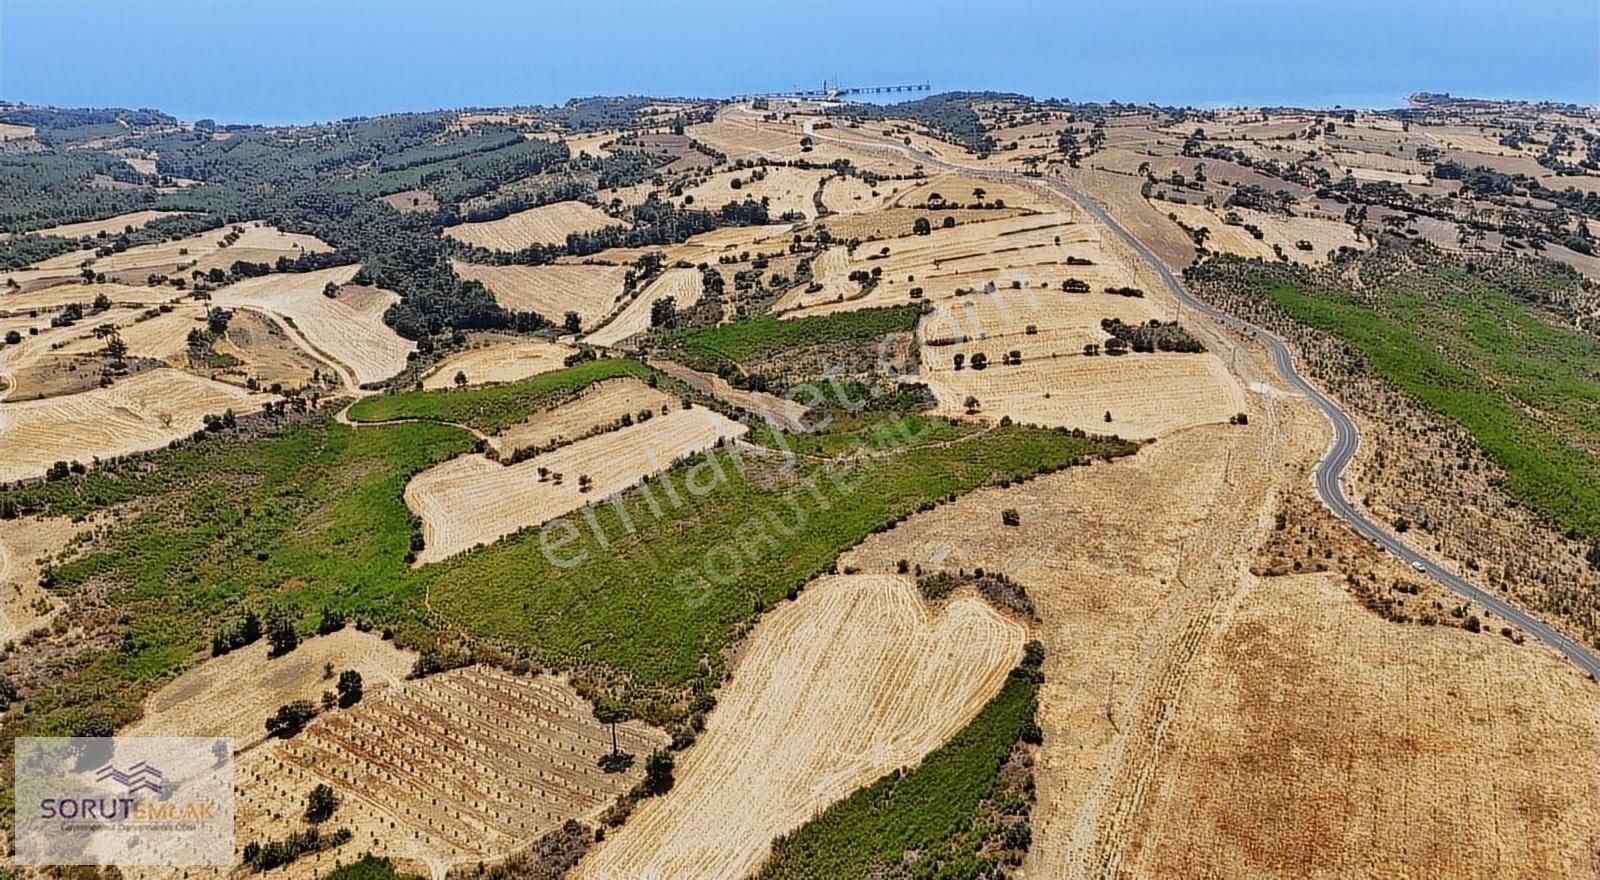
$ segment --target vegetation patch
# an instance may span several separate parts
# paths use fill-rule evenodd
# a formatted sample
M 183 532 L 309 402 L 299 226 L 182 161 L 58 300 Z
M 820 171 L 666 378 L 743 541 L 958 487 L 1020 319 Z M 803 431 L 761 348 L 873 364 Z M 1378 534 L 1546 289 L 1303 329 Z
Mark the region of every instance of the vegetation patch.
M 1366 357 L 1375 371 L 1413 397 L 1468 429 L 1487 453 L 1506 471 L 1506 490 L 1562 527 L 1591 536 L 1600 536 L 1600 408 L 1600 341 L 1550 325 L 1498 287 L 1453 268 L 1406 274 L 1365 295 L 1321 289 L 1279 278 L 1260 279 L 1266 296 L 1295 319 L 1340 337 Z
M 875 356 L 874 344 L 889 334 L 913 332 L 922 313 L 918 306 L 899 306 L 887 308 L 867 309 L 787 320 L 764 316 L 713 327 L 706 327 L 664 334 L 657 344 L 669 355 L 699 369 L 727 374 L 731 371 L 749 374 L 770 373 L 772 360 L 780 357 L 786 362 L 804 362 L 812 355 L 845 349 Z

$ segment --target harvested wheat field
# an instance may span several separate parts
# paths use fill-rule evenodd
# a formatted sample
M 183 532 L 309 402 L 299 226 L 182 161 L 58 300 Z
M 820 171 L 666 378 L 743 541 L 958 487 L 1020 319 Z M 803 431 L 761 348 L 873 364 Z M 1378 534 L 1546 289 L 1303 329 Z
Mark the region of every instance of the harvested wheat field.
M 625 416 L 636 420 L 642 412 L 650 412 L 652 417 L 668 414 L 672 408 L 682 406 L 678 399 L 636 378 L 623 378 L 603 381 L 587 387 L 576 398 L 534 415 L 490 439 L 490 446 L 504 457 L 522 448 L 547 449 L 575 442 L 605 431 L 616 429 Z
M 0 482 L 40 476 L 57 460 L 84 462 L 158 448 L 201 428 L 205 414 L 221 415 L 228 408 L 241 415 L 259 410 L 273 396 L 253 393 L 219 382 L 199 378 L 174 369 L 160 368 L 128 377 L 108 387 L 44 400 L 0 404 L 0 446 L 7 451 L 0 463 Z
M 685 309 L 697 303 L 704 292 L 700 270 L 694 268 L 673 268 L 665 271 L 653 281 L 608 322 L 585 337 L 584 341 L 596 346 L 612 347 L 634 336 L 651 330 L 651 307 L 658 301 L 671 297 L 677 309 Z
M 73 302 L 85 306 L 85 312 L 98 296 L 105 295 L 115 305 L 152 305 L 181 299 L 188 294 L 169 287 L 110 283 L 85 284 L 73 282 L 62 283 L 27 291 L 11 292 L 0 290 L 0 310 L 15 314 L 35 310 L 56 310 Z
M 670 361 L 650 360 L 649 365 L 701 392 L 715 397 L 789 431 L 804 432 L 809 430 L 803 420 L 810 410 L 806 404 L 765 392 L 755 391 L 734 387 L 726 380 L 714 373 L 699 371 Z
M 323 692 L 333 690 L 339 673 L 350 668 L 360 672 L 367 697 L 402 682 L 416 660 L 416 653 L 398 648 L 374 634 L 347 627 L 331 634 L 303 639 L 295 649 L 279 657 L 269 657 L 266 639 L 203 661 L 146 698 L 143 717 L 118 733 L 123 736 L 198 736 L 231 738 L 237 751 L 266 739 L 264 722 L 283 704 L 303 699 L 316 703 Z M 325 664 L 333 665 L 333 678 L 324 677 Z
M 328 783 L 342 799 L 336 824 L 351 829 L 355 837 L 344 846 L 299 859 L 273 877 L 312 878 L 368 852 L 393 858 L 406 870 L 441 877 L 452 866 L 505 857 L 571 818 L 590 822 L 643 777 L 643 759 L 626 771 L 608 774 L 597 763 L 611 749 L 610 730 L 595 719 L 590 705 L 562 680 L 548 676 L 518 676 L 487 667 L 467 667 L 388 687 L 350 708 L 324 713 L 296 737 L 247 753 L 236 768 L 238 845 L 299 830 L 307 792 L 318 782 Z M 615 728 L 619 749 L 642 757 L 667 744 L 666 734 L 639 722 L 624 722 Z
M 73 239 L 78 238 L 120 234 L 129 229 L 138 229 L 161 217 L 182 215 L 189 212 L 176 211 L 146 210 L 118 215 L 103 219 L 61 225 L 35 230 L 33 234 Z
M 446 236 L 470 245 L 494 250 L 517 251 L 535 244 L 565 245 L 568 234 L 585 232 L 609 226 L 627 225 L 588 204 L 578 201 L 564 201 L 533 208 L 490 221 L 460 224 L 443 230 Z
M 0 276 L 0 285 L 10 278 L 26 289 L 46 284 L 77 279 L 85 266 L 112 279 L 142 283 L 148 274 L 170 274 L 217 267 L 226 270 L 236 261 L 275 263 L 278 257 L 296 257 L 309 252 L 325 252 L 331 250 L 328 245 L 309 235 L 287 233 L 270 226 L 250 224 L 211 230 L 172 241 L 142 245 L 103 257 L 96 257 L 93 249 L 70 252 L 38 262 Z M 232 231 L 239 231 L 239 237 L 229 246 L 224 239 Z
M 1084 355 L 1039 358 L 1016 366 L 1000 365 L 995 351 L 986 370 L 930 368 L 925 362 L 921 377 L 938 398 L 940 413 L 956 416 L 968 413 L 967 398 L 977 397 L 977 415 L 993 421 L 1005 416 L 1022 423 L 1075 428 L 1132 439 L 1153 437 L 1184 426 L 1221 423 L 1245 409 L 1243 392 L 1220 360 L 1209 354 L 1155 353 L 1089 357 Z
M 127 346 L 128 357 L 152 359 L 167 362 L 173 366 L 180 366 L 188 349 L 187 336 L 191 330 L 205 328 L 206 306 L 182 302 L 168 311 L 155 314 L 122 310 L 93 318 L 97 326 L 109 324 L 115 327 L 117 334 Z M 57 355 L 82 355 L 97 354 L 105 348 L 106 340 L 86 329 L 78 337 L 54 348 Z
M 267 312 L 288 325 L 295 336 L 305 340 L 312 354 L 348 368 L 358 385 L 386 379 L 403 369 L 416 344 L 399 336 L 382 321 L 385 311 L 400 298 L 396 294 L 373 287 L 348 286 L 361 267 L 353 265 L 308 272 L 276 274 L 242 280 L 214 292 L 213 301 L 217 306 L 252 308 Z M 340 286 L 336 296 L 330 298 L 323 293 L 328 284 Z
M 614 309 L 623 289 L 624 280 L 631 267 L 627 265 L 575 264 L 491 266 L 452 260 L 456 273 L 465 280 L 477 281 L 485 285 L 501 306 L 514 311 L 533 311 L 558 324 L 567 312 L 578 312 L 583 327 L 595 326 Z
M 713 210 L 729 202 L 750 199 L 766 202 L 770 216 L 775 220 L 785 214 L 794 213 L 809 217 L 817 214 L 813 198 L 823 179 L 832 175 L 831 171 L 793 168 L 785 166 L 769 166 L 712 175 L 702 183 L 684 190 L 683 197 L 673 199 L 680 204 L 688 204 L 692 207 Z
M 1120 870 L 1131 876 L 1212 876 L 1310 878 L 1377 876 L 1496 878 L 1511 876 L 1591 877 L 1600 870 L 1594 843 L 1600 831 L 1600 728 L 1594 683 L 1541 647 L 1516 645 L 1492 632 L 1473 634 L 1451 627 L 1397 626 L 1360 607 L 1336 574 L 1265 579 L 1247 595 L 1203 662 L 1172 721 L 1171 746 L 1152 767 L 1154 784 L 1144 808 L 1128 828 Z
M 578 351 L 574 347 L 558 343 L 507 336 L 486 334 L 473 337 L 470 348 L 447 356 L 422 377 L 423 387 L 429 389 L 454 387 L 456 374 L 465 374 L 468 385 L 514 382 L 542 373 L 563 368 L 565 358 Z
M 17 640 L 48 622 L 62 603 L 39 585 L 42 563 L 67 548 L 74 537 L 92 528 L 91 522 L 74 522 L 68 517 L 29 517 L 6 520 L 0 531 L 0 644 Z
M 680 458 L 710 448 L 723 439 L 741 436 L 747 428 L 717 413 L 698 407 L 687 410 L 679 408 L 640 424 L 591 437 L 513 465 L 501 465 L 480 454 L 465 455 L 426 470 L 412 479 L 404 490 L 407 504 L 421 520 L 425 546 L 416 559 L 418 565 L 441 560 L 525 528 L 537 526 L 591 503 L 597 503 L 636 484 L 642 477 L 664 471 Z M 582 485 L 585 476 L 593 480 L 586 492 Z M 540 469 L 551 475 L 541 480 Z
M 27 125 L 8 123 L 0 123 L 0 141 L 27 139 L 33 137 L 35 133 L 34 127 Z
M 896 768 L 914 765 L 969 721 L 999 689 L 1022 653 L 1026 627 L 1001 616 L 979 597 L 962 595 L 931 611 L 910 578 L 878 575 L 828 576 L 811 583 L 798 597 L 764 617 L 747 642 L 700 740 L 680 759 L 676 785 L 666 796 L 644 802 L 621 830 L 613 834 L 578 868 L 578 877 L 742 877 L 759 867 L 775 837 L 793 830 L 823 808 Z
M 731 161 L 764 157 L 772 159 L 795 159 L 801 156 L 801 131 L 792 123 L 763 123 L 758 115 L 734 106 L 720 111 L 712 122 L 696 124 L 687 128 L 686 132 L 690 137 L 726 154 Z

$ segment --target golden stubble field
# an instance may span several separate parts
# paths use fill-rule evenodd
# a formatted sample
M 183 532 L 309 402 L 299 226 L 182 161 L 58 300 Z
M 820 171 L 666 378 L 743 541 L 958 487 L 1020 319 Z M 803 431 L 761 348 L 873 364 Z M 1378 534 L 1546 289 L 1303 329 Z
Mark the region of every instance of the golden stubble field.
M 454 387 L 457 374 L 464 374 L 468 385 L 477 385 L 518 381 L 541 373 L 562 369 L 565 358 L 578 350 L 574 347 L 541 340 L 531 340 L 515 336 L 485 333 L 471 336 L 468 349 L 447 356 L 425 372 L 422 377 L 423 387 L 429 389 Z
M 708 409 L 677 407 L 641 423 L 589 437 L 508 466 L 480 454 L 463 455 L 418 474 L 405 487 L 405 502 L 421 520 L 425 546 L 416 559 L 417 565 L 434 562 L 496 540 L 525 527 L 534 527 L 593 503 L 598 503 L 638 483 L 641 478 L 669 469 L 677 460 L 743 434 L 746 427 Z
M 0 463 L 0 482 L 40 476 L 57 460 L 89 463 L 96 458 L 106 458 L 162 447 L 201 428 L 204 415 L 220 415 L 230 408 L 238 416 L 257 411 L 272 397 L 168 368 L 159 368 L 123 378 L 108 387 L 42 400 L 0 403 L 0 446 L 7 451 Z
M 797 600 L 770 612 L 750 635 L 701 739 L 680 759 L 675 786 L 666 796 L 643 803 L 626 825 L 604 842 L 576 872 L 581 878 L 747 876 L 766 858 L 772 839 L 801 825 L 816 812 L 896 768 L 914 765 L 977 714 L 1021 657 L 1026 627 L 997 613 L 983 599 L 966 594 L 929 609 L 909 577 L 873 575 L 824 576 L 808 585 Z
M 577 201 L 562 201 L 529 209 L 491 221 L 463 223 L 446 229 L 444 235 L 467 244 L 493 250 L 516 251 L 534 244 L 565 245 L 568 234 L 586 232 L 608 226 L 627 225 L 586 203 Z

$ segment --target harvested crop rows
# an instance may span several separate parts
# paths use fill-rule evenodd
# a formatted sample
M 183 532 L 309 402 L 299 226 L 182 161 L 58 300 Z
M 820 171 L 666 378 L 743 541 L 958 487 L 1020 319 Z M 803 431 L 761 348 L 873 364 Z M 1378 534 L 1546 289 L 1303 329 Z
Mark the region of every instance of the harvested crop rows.
M 563 367 L 565 358 L 577 351 L 572 347 L 556 343 L 512 337 L 484 336 L 475 339 L 473 347 L 446 357 L 421 377 L 424 389 L 440 389 L 454 386 L 457 374 L 465 375 L 468 385 L 513 382 Z
M 375 634 L 350 628 L 304 640 L 292 651 L 279 657 L 269 657 L 269 644 L 263 640 L 200 663 L 149 696 L 144 703 L 144 716 L 121 733 L 127 736 L 213 736 L 233 738 L 236 749 L 243 749 L 265 738 L 264 722 L 279 706 L 297 700 L 316 701 L 322 692 L 333 689 L 334 682 L 324 676 L 325 665 L 330 664 L 338 671 L 353 669 L 362 675 L 365 693 L 370 696 L 402 681 L 416 659 L 416 653 L 400 649 Z
M 533 208 L 490 221 L 466 223 L 447 228 L 444 235 L 468 244 L 493 250 L 516 251 L 534 244 L 564 245 L 569 234 L 589 231 L 608 226 L 626 225 L 590 205 L 580 201 L 564 201 Z
M 968 722 L 998 690 L 1021 655 L 1026 628 L 999 615 L 981 599 L 964 595 L 931 612 L 908 577 L 829 576 L 810 584 L 798 599 L 764 616 L 749 641 L 701 739 L 681 760 L 676 787 L 664 797 L 647 802 L 579 868 L 580 877 L 745 877 L 764 860 L 773 838 L 796 828 L 822 808 L 888 772 L 914 764 Z
M 478 281 L 487 287 L 501 306 L 511 310 L 535 312 L 558 323 L 568 311 L 578 312 L 583 327 L 594 326 L 614 309 L 621 294 L 629 266 L 594 264 L 515 265 L 497 266 L 476 264 L 455 260 L 453 264 L 456 272 L 465 280 Z
M 480 454 L 466 455 L 436 466 L 414 477 L 404 491 L 408 506 L 421 520 L 425 546 L 416 563 L 434 562 L 496 540 L 523 528 L 536 526 L 631 487 L 645 476 L 663 471 L 680 458 L 716 445 L 721 439 L 742 436 L 745 427 L 711 411 L 696 407 L 688 410 L 676 409 L 642 424 L 595 436 L 513 465 L 501 465 Z M 585 491 L 581 483 L 585 475 L 594 481 Z M 541 479 L 541 468 L 549 474 Z
M 13 403 L 0 403 L 0 446 L 7 451 L 0 465 L 0 482 L 42 475 L 55 460 L 92 461 L 160 447 L 200 429 L 205 415 L 219 415 L 229 408 L 241 415 L 260 409 L 271 397 L 170 369 L 157 369 L 125 378 L 110 386 L 63 397 Z
M 653 303 L 671 297 L 677 309 L 685 309 L 697 303 L 703 294 L 701 274 L 696 268 L 673 268 L 665 271 L 603 326 L 588 335 L 584 341 L 594 345 L 610 347 L 650 329 Z
M 637 379 L 624 378 L 603 381 L 587 387 L 577 398 L 535 415 L 491 438 L 490 445 L 504 457 L 522 447 L 545 448 L 573 442 L 615 427 L 625 416 L 636 420 L 642 411 L 663 416 L 680 403 L 677 399 Z

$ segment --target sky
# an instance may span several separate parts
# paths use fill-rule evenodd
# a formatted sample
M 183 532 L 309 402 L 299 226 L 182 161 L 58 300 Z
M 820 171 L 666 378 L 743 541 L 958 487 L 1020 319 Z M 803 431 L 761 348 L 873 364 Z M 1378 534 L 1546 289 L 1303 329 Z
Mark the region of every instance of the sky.
M 1600 104 L 1600 2 L 1585 0 L 1129 0 L 1123 2 L 924 0 L 920 2 L 721 0 L 269 0 L 0 0 L 0 99 L 65 106 L 153 107 L 186 119 L 209 117 L 225 122 L 293 123 L 406 110 L 546 103 L 602 93 L 706 97 L 814 86 L 824 78 L 859 85 L 929 81 L 934 90 L 991 89 L 1049 97 L 1197 105 L 1400 106 L 1414 90 Z

